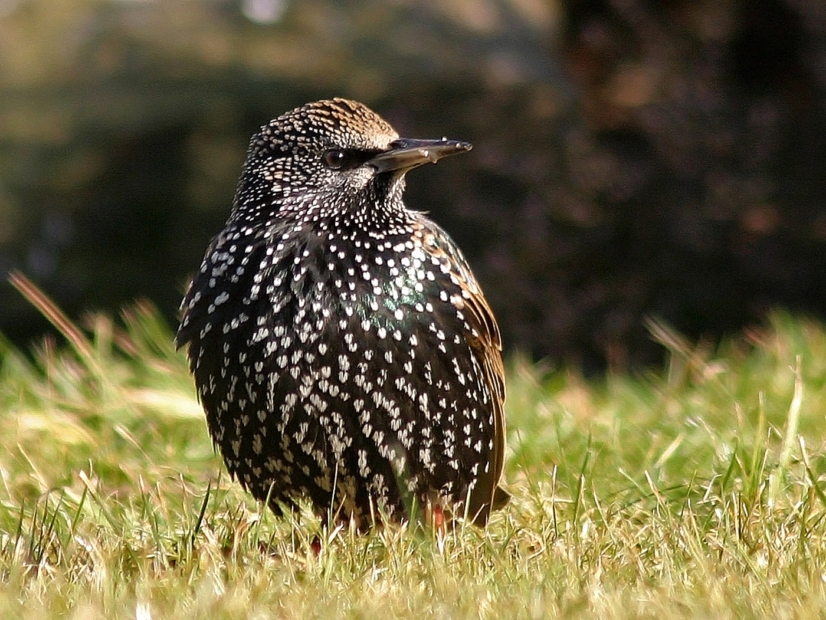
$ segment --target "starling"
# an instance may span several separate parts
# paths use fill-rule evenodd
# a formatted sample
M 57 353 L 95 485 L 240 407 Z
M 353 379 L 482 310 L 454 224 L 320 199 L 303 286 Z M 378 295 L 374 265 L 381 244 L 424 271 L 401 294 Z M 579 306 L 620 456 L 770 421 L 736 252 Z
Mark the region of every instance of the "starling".
M 505 392 L 500 333 L 490 308 L 461 251 L 440 227 L 403 203 L 406 172 L 416 167 L 472 148 L 466 141 L 401 139 L 387 122 L 361 103 L 338 98 L 303 105 L 268 123 L 251 140 L 230 216 L 223 230 L 213 239 L 183 301 L 176 346 L 188 345 L 188 358 L 211 435 L 232 475 L 258 500 L 267 501 L 276 513 L 307 497 L 319 515 L 362 527 L 374 524 L 381 514 L 397 522 L 408 518 L 411 505 L 467 517 L 481 526 L 509 496 L 497 485 L 502 471 L 505 435 L 504 404 Z

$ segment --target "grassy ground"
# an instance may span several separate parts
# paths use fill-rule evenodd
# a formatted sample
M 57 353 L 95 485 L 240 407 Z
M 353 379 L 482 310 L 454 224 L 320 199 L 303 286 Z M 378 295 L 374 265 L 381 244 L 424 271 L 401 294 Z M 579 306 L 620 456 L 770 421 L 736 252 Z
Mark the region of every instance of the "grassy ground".
M 653 330 L 670 350 L 670 363 L 663 372 L 586 381 L 576 373 L 530 365 L 516 356 L 509 361 L 509 449 L 505 476 L 514 501 L 483 532 L 468 525 L 439 540 L 433 532 L 392 527 L 363 537 L 348 531 L 322 532 L 312 516 L 280 521 L 249 500 L 226 476 L 211 446 L 182 355 L 171 349 L 171 332 L 147 306 L 126 311 L 121 322 L 95 316 L 81 334 L 66 324 L 67 343 L 41 345 L 31 358 L 0 342 L 0 609 L 4 618 L 302 618 L 365 617 L 406 618 L 673 618 L 821 618 L 826 605 L 826 462 L 823 448 L 826 437 L 826 331 L 816 324 L 777 313 L 766 326 L 716 348 L 690 346 L 660 327 Z M 317 558 L 310 547 L 317 534 L 328 540 Z

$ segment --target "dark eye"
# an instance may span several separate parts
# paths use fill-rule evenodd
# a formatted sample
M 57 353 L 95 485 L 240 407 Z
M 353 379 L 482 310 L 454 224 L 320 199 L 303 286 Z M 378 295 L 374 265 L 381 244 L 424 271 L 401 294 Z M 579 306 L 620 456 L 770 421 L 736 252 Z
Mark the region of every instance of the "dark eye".
M 348 170 L 357 168 L 377 155 L 381 151 L 373 150 L 349 149 L 330 149 L 324 152 L 321 159 L 324 165 L 328 168 L 335 171 L 344 170 Z
M 322 160 L 325 165 L 332 170 L 339 170 L 347 166 L 352 158 L 350 152 L 343 150 L 333 149 L 325 152 L 322 157 Z

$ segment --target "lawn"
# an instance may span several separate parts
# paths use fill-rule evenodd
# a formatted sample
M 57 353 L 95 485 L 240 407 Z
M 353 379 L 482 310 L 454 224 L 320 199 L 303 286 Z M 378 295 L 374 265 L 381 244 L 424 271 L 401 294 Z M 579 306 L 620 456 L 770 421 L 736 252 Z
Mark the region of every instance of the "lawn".
M 362 536 L 346 529 L 326 532 L 308 512 L 279 520 L 252 501 L 227 476 L 211 445 L 182 353 L 173 351 L 171 330 L 148 304 L 137 304 L 116 317 L 92 316 L 79 329 L 50 310 L 65 336 L 21 353 L 0 339 L 0 608 L 3 618 L 386 618 L 815 618 L 826 610 L 826 423 L 826 330 L 815 322 L 777 312 L 764 323 L 717 346 L 689 343 L 661 325 L 651 324 L 652 334 L 669 351 L 667 367 L 644 374 L 585 379 L 576 371 L 511 356 L 508 362 L 508 445 L 505 483 L 514 499 L 484 530 L 462 525 L 441 538 L 430 529 L 394 526 Z M 324 541 L 319 555 L 312 550 L 318 536 Z

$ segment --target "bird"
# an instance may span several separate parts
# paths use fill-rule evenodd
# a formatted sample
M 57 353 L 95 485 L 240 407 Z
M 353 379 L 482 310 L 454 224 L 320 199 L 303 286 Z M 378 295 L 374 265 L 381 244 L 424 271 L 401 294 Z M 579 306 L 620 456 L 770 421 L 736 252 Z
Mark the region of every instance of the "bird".
M 492 311 L 464 255 L 442 227 L 404 204 L 405 175 L 412 169 L 472 149 L 468 142 L 447 139 L 423 140 L 401 138 L 389 123 L 362 103 L 337 97 L 305 104 L 267 123 L 251 140 L 225 229 L 212 239 L 182 301 L 176 347 L 184 348 L 212 439 L 233 478 L 277 514 L 296 509 L 303 498 L 325 522 L 354 523 L 359 531 L 387 521 L 405 522 L 416 512 L 485 526 L 492 510 L 502 507 L 510 497 L 501 485 L 505 448 L 505 378 L 500 331 Z

